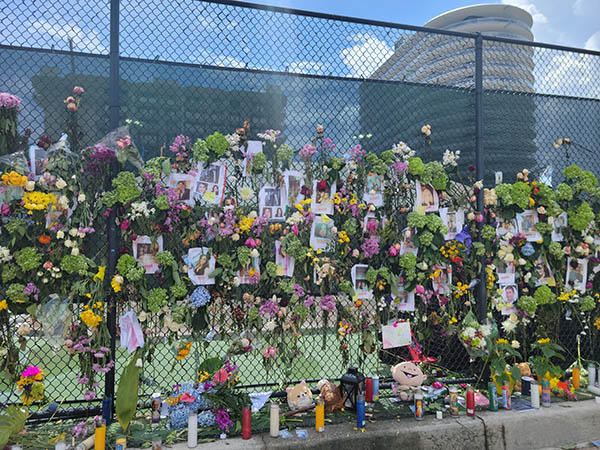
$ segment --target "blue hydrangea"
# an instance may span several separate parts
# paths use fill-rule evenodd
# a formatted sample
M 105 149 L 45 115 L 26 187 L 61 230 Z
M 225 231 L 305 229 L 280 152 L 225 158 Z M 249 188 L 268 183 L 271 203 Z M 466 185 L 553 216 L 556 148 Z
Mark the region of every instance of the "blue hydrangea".
M 212 407 L 212 403 L 203 395 L 204 391 L 202 387 L 201 387 L 195 391 L 192 395 L 196 397 L 196 399 L 191 405 L 191 407 L 197 410 L 204 410 L 208 409 Z
M 198 424 L 200 428 L 206 428 L 212 426 L 216 424 L 216 422 L 214 414 L 211 410 L 206 410 L 198 414 Z
M 525 256 L 528 257 L 534 254 L 535 252 L 535 250 L 532 244 L 528 243 L 524 245 L 523 245 L 521 249 L 521 253 Z
M 206 305 L 211 301 L 211 296 L 208 290 L 203 286 L 198 286 L 193 292 L 190 296 L 190 305 L 193 307 L 201 307 Z
M 179 404 L 170 408 L 169 418 L 169 422 L 172 429 L 182 429 L 187 428 L 189 411 L 187 407 L 183 404 Z

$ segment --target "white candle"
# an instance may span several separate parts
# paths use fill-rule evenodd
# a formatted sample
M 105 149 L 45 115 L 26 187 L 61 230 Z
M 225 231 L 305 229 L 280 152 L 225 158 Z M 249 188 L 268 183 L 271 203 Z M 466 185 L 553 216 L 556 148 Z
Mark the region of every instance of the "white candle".
M 436 419 L 438 420 L 442 420 L 443 418 L 443 412 L 441 411 L 436 411 Z
M 596 378 L 596 368 L 594 365 L 590 364 L 588 367 L 588 377 L 589 383 L 588 381 L 588 386 L 590 386 L 594 385 Z
M 539 385 L 537 382 L 533 381 L 532 380 L 530 388 L 531 402 L 532 407 L 538 409 L 540 408 L 540 394 Z
M 197 440 L 198 432 L 197 434 L 198 420 L 197 413 L 189 413 L 188 420 L 188 438 L 187 442 L 188 448 L 197 448 Z
M 279 437 L 279 405 L 275 402 L 271 402 L 270 415 L 270 437 Z

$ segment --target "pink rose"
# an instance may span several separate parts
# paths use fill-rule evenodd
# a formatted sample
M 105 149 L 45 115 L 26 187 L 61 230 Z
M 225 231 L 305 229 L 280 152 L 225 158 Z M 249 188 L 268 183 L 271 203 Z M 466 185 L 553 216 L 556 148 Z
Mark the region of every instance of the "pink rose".
M 390 256 L 397 256 L 398 254 L 398 250 L 394 247 L 396 246 L 392 246 L 389 248 L 389 252 Z
M 11 210 L 9 205 L 4 203 L 0 206 L 0 214 L 3 215 L 8 216 L 11 214 Z
M 72 91 L 73 95 L 82 95 L 84 93 L 84 89 L 83 88 L 79 86 L 75 86 Z
M 415 292 L 420 295 L 425 293 L 425 288 L 421 285 L 417 285 L 415 288 Z
M 78 108 L 76 104 L 77 103 L 68 103 L 67 106 L 67 110 L 70 112 L 76 112 Z
M 130 221 L 128 219 L 124 219 L 121 223 L 120 227 L 121 229 L 126 230 L 130 227 Z
M 213 381 L 217 383 L 223 383 L 227 381 L 228 377 L 228 375 L 227 371 L 223 368 L 222 368 L 213 376 Z
M 358 249 L 354 249 L 352 253 L 352 256 L 356 258 L 358 258 L 360 254 L 359 250 Z
M 292 227 L 292 231 L 294 234 L 294 235 L 298 236 L 299 234 L 299 229 L 297 225 L 293 225 Z
M 268 347 L 264 349 L 263 353 L 263 357 L 267 359 L 276 357 L 277 350 L 278 349 L 272 346 L 268 346 Z
M 475 215 L 475 218 L 476 222 L 480 223 L 484 220 L 484 216 L 479 212 L 478 211 Z

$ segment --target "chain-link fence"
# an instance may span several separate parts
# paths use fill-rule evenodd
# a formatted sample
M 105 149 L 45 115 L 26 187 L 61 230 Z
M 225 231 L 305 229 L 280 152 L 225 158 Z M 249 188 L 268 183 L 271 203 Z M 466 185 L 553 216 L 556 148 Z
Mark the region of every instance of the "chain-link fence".
M 79 119 L 85 144 L 92 144 L 118 124 L 109 122 L 110 87 L 118 84 L 120 125 L 131 119 L 141 125 L 131 127 L 135 143 L 146 160 L 159 154 L 179 133 L 194 139 L 218 131 L 228 134 L 250 119 L 254 133 L 269 128 L 282 130 L 286 143 L 297 149 L 306 143 L 316 124 L 323 124 L 342 157 L 359 140 L 366 150 L 380 152 L 403 140 L 425 160 L 439 159 L 445 149 L 461 150 L 461 165 L 475 164 L 477 148 L 483 155 L 484 166 L 479 168 L 487 185 L 494 184 L 494 172 L 502 172 L 507 182 L 522 168 L 531 168 L 548 183 L 557 185 L 564 167 L 575 162 L 600 175 L 600 161 L 594 156 L 600 141 L 600 53 L 483 36 L 481 79 L 477 79 L 477 35 L 276 9 L 230 1 L 208 1 L 112 0 L 112 8 L 120 7 L 118 43 L 118 79 L 110 76 L 111 11 L 108 2 L 95 4 L 74 0 L 60 2 L 24 0 L 1 10 L 3 27 L 0 31 L 0 89 L 23 98 L 19 132 L 30 129 L 34 138 L 44 133 L 58 139 L 67 115 L 62 101 L 75 85 L 83 86 L 86 92 Z M 314 330 L 308 330 L 303 355 L 292 373 L 295 379 L 337 378 L 346 370 L 336 351 L 319 346 L 321 324 L 314 324 Z M 190 358 L 173 371 L 164 370 L 172 360 L 167 342 L 147 370 L 146 394 L 161 386 L 193 378 L 196 361 Z M 460 371 L 468 369 L 469 357 L 459 343 L 435 335 L 425 344 L 427 353 L 441 358 L 448 368 Z M 29 362 L 34 363 L 37 356 L 51 377 L 67 379 L 75 369 L 66 357 L 55 357 L 40 339 L 30 341 Z M 256 356 L 245 356 L 238 362 L 254 369 L 244 371 L 243 385 L 273 383 Z M 74 383 L 49 383 L 56 388 L 55 398 L 82 399 Z M 567 322 L 563 342 L 572 355 L 578 330 Z M 365 371 L 374 371 L 380 358 L 375 353 L 365 360 Z M 477 80 L 483 86 L 482 109 L 476 108 Z M 229 345 L 223 340 L 212 343 L 209 350 L 218 353 Z M 419 131 L 424 124 L 431 124 L 432 136 L 425 140 Z M 117 380 L 127 355 L 117 354 Z M 481 127 L 482 137 L 478 140 L 476 123 Z M 568 137 L 571 144 L 558 143 Z

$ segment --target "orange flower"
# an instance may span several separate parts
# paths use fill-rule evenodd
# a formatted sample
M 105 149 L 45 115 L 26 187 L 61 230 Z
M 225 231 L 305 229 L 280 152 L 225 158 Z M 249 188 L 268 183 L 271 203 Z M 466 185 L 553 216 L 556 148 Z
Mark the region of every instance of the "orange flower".
M 50 243 L 51 239 L 51 237 L 47 235 L 41 235 L 39 238 L 39 242 L 43 244 L 47 244 Z
M 362 306 L 363 302 L 364 301 L 360 299 L 355 301 L 355 307 L 357 307 L 357 308 Z

